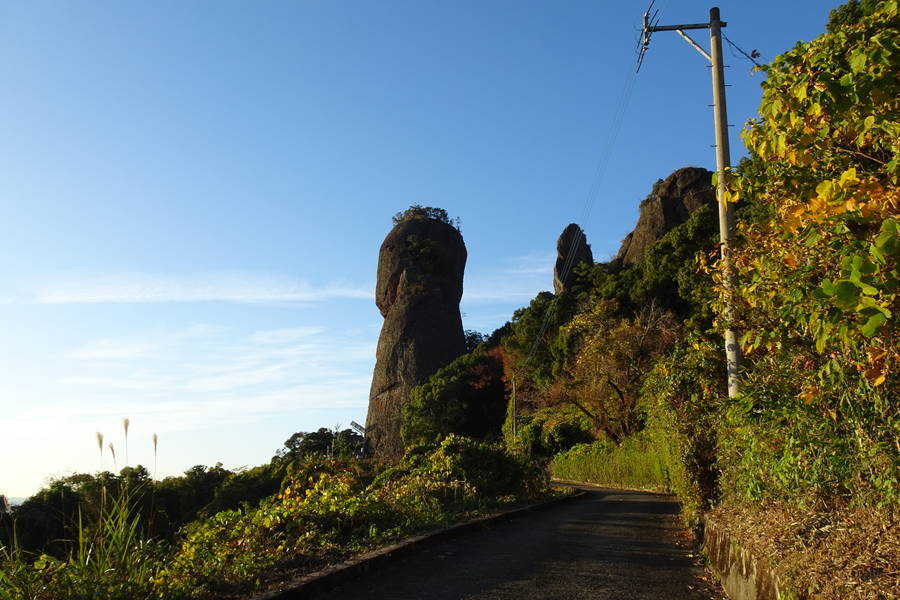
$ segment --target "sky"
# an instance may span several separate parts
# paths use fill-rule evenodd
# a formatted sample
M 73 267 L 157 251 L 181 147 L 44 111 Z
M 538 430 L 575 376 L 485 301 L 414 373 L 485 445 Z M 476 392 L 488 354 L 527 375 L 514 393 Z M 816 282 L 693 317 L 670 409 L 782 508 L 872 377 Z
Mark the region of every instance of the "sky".
M 582 225 L 597 261 L 611 258 L 637 219 L 639 203 L 656 180 L 687 164 L 715 169 L 709 68 L 705 59 L 674 33 L 655 33 L 640 72 L 635 74 L 635 49 L 645 2 L 498 0 L 352 0 L 11 2 L 0 2 L 0 495 L 27 497 L 52 478 L 143 463 L 158 479 L 217 461 L 231 469 L 265 464 L 292 433 L 364 422 L 381 318 L 373 301 L 378 249 L 395 213 L 415 204 L 441 207 L 460 220 L 468 254 L 462 305 L 464 328 L 490 333 L 541 290 L 551 289 L 556 238 L 570 221 Z M 786 19 L 783 2 L 720 0 L 726 35 L 747 53 L 756 48 L 764 61 L 823 31 L 832 2 L 796 1 Z M 761 74 L 726 45 L 729 120 L 734 163 L 744 151 L 737 132 L 759 107 Z M 661 25 L 707 22 L 711 4 L 682 0 L 657 0 Z M 97 448 L 97 431 L 114 444 L 117 459 Z M 698 30 L 693 37 L 708 48 L 708 33 Z M 127 440 L 121 419 L 131 421 Z M 150 439 L 158 433 L 157 458 Z

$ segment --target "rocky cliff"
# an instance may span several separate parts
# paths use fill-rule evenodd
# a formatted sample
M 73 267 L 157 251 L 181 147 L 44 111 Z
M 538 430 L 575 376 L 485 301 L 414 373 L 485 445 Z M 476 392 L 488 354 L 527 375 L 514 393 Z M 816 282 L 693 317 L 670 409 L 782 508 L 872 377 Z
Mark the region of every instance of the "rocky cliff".
M 465 351 L 465 342 L 459 306 L 463 290 L 463 277 L 467 254 L 461 234 L 450 224 L 434 218 L 413 218 L 397 223 L 385 238 L 380 248 L 376 288 L 376 303 L 384 319 L 376 351 L 376 361 L 370 395 L 366 427 L 370 448 L 378 458 L 391 459 L 402 456 L 403 448 L 400 432 L 402 406 L 408 402 L 410 389 L 424 382 L 429 376 Z
M 630 266 L 640 261 L 647 248 L 669 231 L 687 220 L 691 213 L 704 204 L 716 202 L 715 191 L 711 184 L 713 173 L 703 168 L 686 167 L 677 170 L 654 186 L 652 193 L 641 203 L 639 220 L 634 230 L 626 236 L 613 262 L 621 266 Z
M 560 294 L 566 289 L 566 285 L 577 265 L 581 263 L 593 264 L 593 256 L 590 246 L 587 242 L 583 230 L 576 224 L 572 223 L 565 228 L 557 241 L 557 259 L 554 267 L 553 280 L 555 293 Z M 569 266 L 566 270 L 567 262 Z

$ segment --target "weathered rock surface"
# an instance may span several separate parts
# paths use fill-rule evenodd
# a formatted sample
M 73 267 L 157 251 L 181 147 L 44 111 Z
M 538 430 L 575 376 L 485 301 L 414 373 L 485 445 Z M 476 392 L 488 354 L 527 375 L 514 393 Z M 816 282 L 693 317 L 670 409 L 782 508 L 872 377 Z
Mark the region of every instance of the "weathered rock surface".
M 380 248 L 376 288 L 376 303 L 384 319 L 378 343 L 366 424 L 367 437 L 376 457 L 390 460 L 402 456 L 403 446 L 400 434 L 402 406 L 408 402 L 410 390 L 465 351 L 465 342 L 459 306 L 463 290 L 463 277 L 467 254 L 461 234 L 456 228 L 439 220 L 427 218 L 415 218 L 398 223 L 387 235 Z
M 577 224 L 570 223 L 563 231 L 557 241 L 557 258 L 554 268 L 553 280 L 555 293 L 560 294 L 566 289 L 566 285 L 571 279 L 572 274 L 579 263 L 593 264 L 593 256 L 590 246 L 587 242 L 584 232 Z M 570 265 L 566 273 L 566 265 L 568 261 Z M 574 255 L 570 262 L 569 255 Z
M 703 205 L 716 202 L 715 191 L 711 183 L 713 173 L 703 168 L 685 167 L 675 171 L 663 181 L 655 185 L 652 194 L 641 203 L 639 220 L 634 230 L 626 236 L 614 261 L 622 266 L 630 266 L 640 261 L 647 248 L 672 229 L 686 221 L 693 212 Z

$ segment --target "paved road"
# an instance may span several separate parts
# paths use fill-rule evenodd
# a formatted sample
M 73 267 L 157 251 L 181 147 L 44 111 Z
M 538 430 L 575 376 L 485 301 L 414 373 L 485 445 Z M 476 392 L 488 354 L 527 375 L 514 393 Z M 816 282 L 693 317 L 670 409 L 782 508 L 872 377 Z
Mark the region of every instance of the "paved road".
M 699 560 L 687 545 L 685 534 L 678 521 L 678 506 L 671 496 L 639 492 L 586 488 L 590 497 L 527 514 L 440 543 L 326 593 L 328 600 L 388 599 L 455 600 L 519 600 L 542 599 L 705 600 L 726 598 L 718 585 L 711 583 Z

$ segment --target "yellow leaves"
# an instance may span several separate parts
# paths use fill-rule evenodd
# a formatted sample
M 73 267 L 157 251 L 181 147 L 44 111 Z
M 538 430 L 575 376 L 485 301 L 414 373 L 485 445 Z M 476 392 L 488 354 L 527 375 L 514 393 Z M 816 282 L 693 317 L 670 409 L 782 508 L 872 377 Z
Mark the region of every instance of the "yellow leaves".
M 808 207 L 807 205 L 796 205 L 784 211 L 783 218 L 783 226 L 785 230 L 792 234 L 796 233 L 799 228 L 805 224 Z
M 796 268 L 799 264 L 797 259 L 792 253 L 788 252 L 783 258 L 784 263 L 791 268 Z
M 810 404 L 821 394 L 821 390 L 815 386 L 811 386 L 804 389 L 798 396 L 805 404 Z
M 811 199 L 809 203 L 807 212 L 811 215 L 812 219 L 818 222 L 822 220 L 822 217 L 826 216 L 829 211 L 829 205 L 830 193 L 827 195 L 820 195 Z
M 816 188 L 816 192 L 818 196 L 818 200 L 827 202 L 830 199 L 834 192 L 834 183 L 830 180 L 826 180 L 819 183 Z
M 851 167 L 842 173 L 839 179 L 839 184 L 842 189 L 846 189 L 851 186 L 854 186 L 860 182 L 857 176 L 856 169 Z
M 866 217 L 874 213 L 878 213 L 897 205 L 897 194 L 888 194 L 878 182 L 873 179 L 863 181 L 859 177 L 855 168 L 845 170 L 838 178 L 819 182 L 815 189 L 816 195 L 804 204 L 795 204 L 781 207 L 782 227 L 792 235 L 808 223 L 819 223 L 844 213 L 861 210 Z
M 860 194 L 867 198 L 868 201 L 860 204 L 860 209 L 866 218 L 870 218 L 874 217 L 883 218 L 900 214 L 900 189 L 896 188 L 886 190 L 881 185 L 876 182 L 868 182 L 860 187 Z
M 857 202 L 854 198 L 849 198 L 851 199 L 846 200 L 842 206 L 843 209 L 848 212 L 856 210 L 859 208 L 859 204 Z
M 787 152 L 786 158 L 789 164 L 796 166 L 810 166 L 814 161 L 814 157 L 812 153 L 805 149 L 801 148 L 799 149 L 794 149 Z M 801 136 L 800 145 L 803 146 L 810 142 L 804 142 L 804 140 Z
M 872 367 L 864 372 L 864 376 L 869 382 L 869 383 L 875 387 L 877 387 L 881 385 L 885 382 L 887 373 L 883 369 L 879 367 Z
M 885 349 L 874 346 L 867 346 L 866 350 L 870 367 L 864 371 L 863 375 L 871 385 L 878 387 L 884 383 L 889 372 L 888 365 L 889 351 Z
M 740 192 L 736 191 L 725 190 L 722 196 L 723 203 L 735 203 L 739 202 L 740 198 Z

